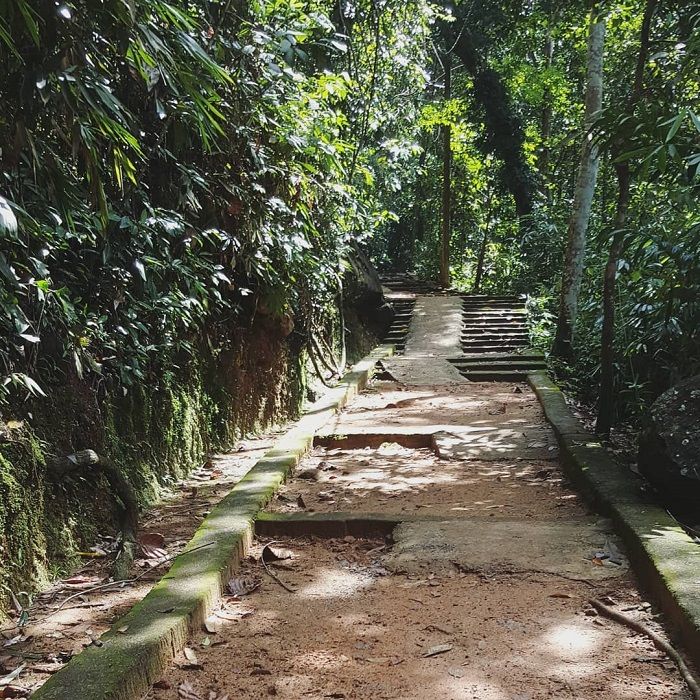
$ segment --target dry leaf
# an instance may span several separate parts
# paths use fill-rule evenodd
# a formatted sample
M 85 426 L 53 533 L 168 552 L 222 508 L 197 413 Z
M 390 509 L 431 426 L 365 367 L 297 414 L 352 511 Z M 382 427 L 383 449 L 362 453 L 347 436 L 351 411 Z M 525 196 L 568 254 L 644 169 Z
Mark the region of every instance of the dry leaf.
M 263 547 L 262 554 L 262 559 L 267 563 L 275 561 L 292 559 L 293 554 L 290 550 L 282 548 L 275 548 L 268 544 Z
M 237 596 L 245 596 L 256 590 L 261 584 L 260 580 L 244 576 L 242 577 L 234 577 L 229 580 L 227 584 L 227 589 L 230 594 Z
M 202 700 L 201 696 L 196 692 L 191 684 L 187 680 L 178 686 L 178 697 L 182 700 Z
M 0 679 L 0 687 L 4 687 L 9 685 L 19 676 L 26 666 L 26 664 L 22 664 L 6 675 Z
M 185 647 L 183 651 L 185 658 L 190 662 L 194 664 L 199 664 L 195 651 L 191 648 Z
M 125 633 L 129 628 L 129 626 L 128 625 L 124 625 L 116 630 L 120 633 Z
M 167 551 L 164 549 L 165 539 L 163 535 L 159 533 L 143 533 L 139 538 L 138 542 L 142 555 L 147 559 L 160 559 L 167 556 Z
M 205 619 L 204 623 L 204 627 L 206 631 L 212 634 L 216 634 L 221 630 L 222 626 L 222 621 L 213 614 Z

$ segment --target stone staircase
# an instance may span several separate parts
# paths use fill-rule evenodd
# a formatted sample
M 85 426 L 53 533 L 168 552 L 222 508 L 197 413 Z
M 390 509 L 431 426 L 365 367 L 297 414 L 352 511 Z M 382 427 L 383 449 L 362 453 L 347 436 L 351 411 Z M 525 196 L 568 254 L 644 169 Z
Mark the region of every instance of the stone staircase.
M 392 304 L 395 310 L 395 317 L 384 339 L 384 343 L 395 345 L 395 353 L 398 355 L 403 354 L 412 316 L 416 301 L 414 297 L 411 299 L 400 299 L 392 300 Z
M 529 336 L 524 296 L 479 296 L 471 295 L 462 297 L 463 321 L 461 336 L 461 346 L 465 356 L 449 360 L 463 376 L 472 381 L 522 381 L 526 379 L 527 372 L 547 368 L 542 354 L 529 349 Z

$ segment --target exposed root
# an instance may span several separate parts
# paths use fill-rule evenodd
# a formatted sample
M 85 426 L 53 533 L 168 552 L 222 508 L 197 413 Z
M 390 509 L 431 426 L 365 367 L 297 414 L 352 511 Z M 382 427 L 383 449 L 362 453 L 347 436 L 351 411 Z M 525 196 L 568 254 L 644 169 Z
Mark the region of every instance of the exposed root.
M 644 624 L 626 615 L 607 606 L 598 599 L 589 599 L 590 604 L 602 615 L 648 637 L 653 643 L 655 647 L 672 659 L 696 700 L 700 700 L 700 686 L 682 657 L 673 646 Z

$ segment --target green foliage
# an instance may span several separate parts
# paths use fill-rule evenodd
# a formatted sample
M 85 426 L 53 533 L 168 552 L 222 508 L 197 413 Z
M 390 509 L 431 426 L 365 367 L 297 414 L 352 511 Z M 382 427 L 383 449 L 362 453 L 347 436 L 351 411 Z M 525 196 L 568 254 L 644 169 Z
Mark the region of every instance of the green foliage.
M 474 291 L 480 252 L 484 250 L 480 292 L 528 292 L 535 325 L 534 343 L 547 350 L 554 330 L 565 239 L 580 153 L 586 57 L 587 11 L 586 3 L 552 3 L 538 0 L 526 6 L 515 2 L 469 4 L 469 30 L 474 64 L 486 60 L 492 84 L 501 83 L 492 95 L 522 128 L 521 153 L 508 155 L 495 142 L 500 132 L 486 114 L 473 67 L 453 65 L 451 101 L 441 99 L 442 67 L 435 61 L 431 66 L 432 79 L 421 101 L 421 151 L 414 156 L 414 183 L 403 188 L 394 207 L 400 222 L 387 225 L 373 241 L 376 259 L 387 267 L 409 265 L 421 275 L 436 278 L 439 250 L 441 178 L 440 126 L 450 124 L 452 137 L 452 280 L 460 291 Z M 653 18 L 649 58 L 644 67 L 644 93 L 637 108 L 630 114 L 628 102 L 644 9 L 643 3 L 627 0 L 604 5 L 608 36 L 605 58 L 604 111 L 593 133 L 602 151 L 602 164 L 589 229 L 589 243 L 576 336 L 576 365 L 563 370 L 589 400 L 596 401 L 601 319 L 601 280 L 611 238 L 616 193 L 615 160 L 629 160 L 635 182 L 619 268 L 616 331 L 618 393 L 621 418 L 636 413 L 675 379 L 700 371 L 700 339 L 697 335 L 700 291 L 698 194 L 700 161 L 700 72 L 700 8 L 697 3 L 661 3 Z M 522 159 L 535 174 L 533 211 L 526 227 L 518 226 L 512 184 L 507 179 L 521 176 L 504 162 Z M 459 17 L 466 4 L 459 4 L 454 14 Z M 457 20 L 454 33 L 463 29 Z
M 0 122 L 3 178 L 0 193 L 0 360 L 0 381 L 6 395 L 14 386 L 39 396 L 49 379 L 60 374 L 113 378 L 124 388 L 147 379 L 155 366 L 184 365 L 195 350 L 193 339 L 202 332 L 215 347 L 227 326 L 247 323 L 259 305 L 269 312 L 298 314 L 300 329 L 334 303 L 342 259 L 352 238 L 369 234 L 387 215 L 378 195 L 389 180 L 398 188 L 398 164 L 409 155 L 399 134 L 412 113 L 394 110 L 385 121 L 387 106 L 396 92 L 419 81 L 423 43 L 408 41 L 425 30 L 430 13 L 420 2 L 359 5 L 347 31 L 335 25 L 330 8 L 318 2 L 256 3 L 108 0 L 102 3 L 32 4 L 21 0 L 0 3 L 0 55 L 5 71 L 0 81 L 0 96 L 6 108 Z M 378 71 L 399 58 L 402 64 L 390 77 Z

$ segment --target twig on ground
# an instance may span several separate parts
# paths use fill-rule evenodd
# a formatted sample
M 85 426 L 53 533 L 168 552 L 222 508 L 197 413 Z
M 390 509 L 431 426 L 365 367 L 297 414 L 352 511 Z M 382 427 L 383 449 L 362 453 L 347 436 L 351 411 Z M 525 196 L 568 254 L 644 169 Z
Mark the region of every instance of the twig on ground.
M 653 643 L 656 648 L 663 652 L 674 662 L 687 685 L 696 700 L 700 700 L 700 686 L 682 657 L 673 646 L 644 624 L 626 615 L 607 606 L 597 599 L 589 599 L 590 604 L 602 615 L 648 637 Z
M 69 596 L 62 601 L 59 606 L 43 617 L 29 622 L 28 624 L 37 624 L 48 619 L 63 609 L 68 602 L 75 599 L 88 594 L 111 587 L 121 587 L 135 583 L 163 564 L 174 559 L 181 554 L 185 555 L 215 544 L 211 542 L 182 552 L 175 553 L 159 560 L 156 564 L 146 569 L 138 575 L 130 579 L 106 582 L 77 592 Z M 11 631 L 20 627 L 19 624 L 14 626 L 3 628 L 0 632 Z
M 262 563 L 266 573 L 279 585 L 287 591 L 291 593 L 298 592 L 293 588 L 284 583 L 267 565 L 264 558 L 264 554 L 265 548 L 277 543 L 277 541 L 272 541 L 265 544 L 261 553 L 260 558 L 261 563 Z

